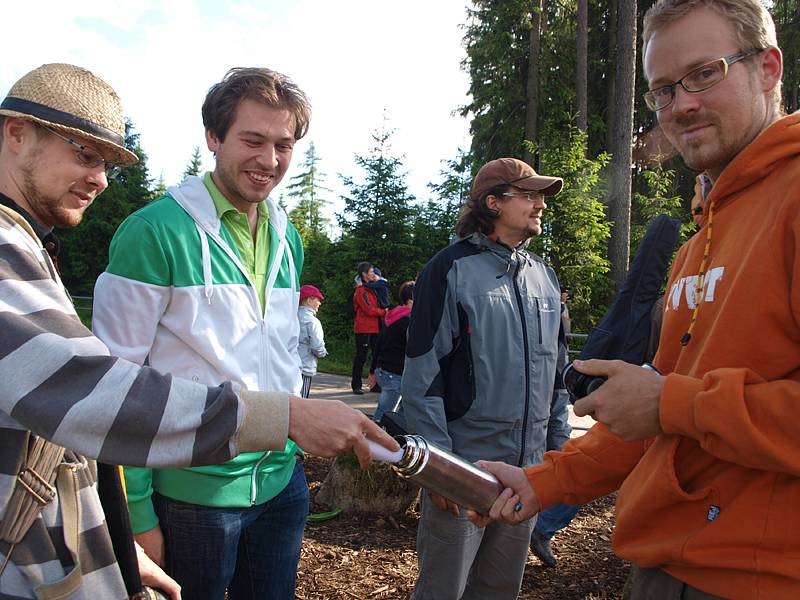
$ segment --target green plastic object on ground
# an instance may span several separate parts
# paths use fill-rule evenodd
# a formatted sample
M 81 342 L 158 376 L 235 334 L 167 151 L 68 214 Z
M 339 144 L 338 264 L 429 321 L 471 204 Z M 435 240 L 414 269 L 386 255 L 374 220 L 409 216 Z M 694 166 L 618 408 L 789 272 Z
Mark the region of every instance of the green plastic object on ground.
M 310 514 L 307 517 L 307 522 L 321 522 L 326 521 L 332 519 L 336 517 L 343 512 L 340 507 L 333 508 L 333 510 L 326 512 Z

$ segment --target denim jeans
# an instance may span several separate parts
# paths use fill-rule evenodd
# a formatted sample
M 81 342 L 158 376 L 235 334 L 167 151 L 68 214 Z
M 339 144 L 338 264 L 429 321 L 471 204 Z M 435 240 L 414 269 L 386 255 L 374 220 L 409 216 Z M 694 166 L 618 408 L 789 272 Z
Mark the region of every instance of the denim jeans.
M 210 507 L 181 502 L 154 493 L 153 501 L 165 539 L 165 554 L 166 570 L 182 587 L 182 597 L 189 599 L 223 600 L 227 588 L 229 600 L 253 599 L 290 600 L 294 598 L 295 582 L 309 500 L 303 462 L 298 460 L 289 483 L 280 494 L 263 504 L 251 507 L 233 508 Z
M 375 369 L 375 376 L 378 383 L 381 388 L 381 392 L 378 401 L 376 410 L 373 416 L 373 420 L 379 421 L 384 412 L 393 410 L 401 393 L 401 380 L 402 376 L 379 368 Z
M 553 537 L 556 532 L 566 527 L 577 514 L 582 506 L 578 505 L 556 504 L 539 513 L 534 530 L 538 534 L 542 537 L 549 540 Z

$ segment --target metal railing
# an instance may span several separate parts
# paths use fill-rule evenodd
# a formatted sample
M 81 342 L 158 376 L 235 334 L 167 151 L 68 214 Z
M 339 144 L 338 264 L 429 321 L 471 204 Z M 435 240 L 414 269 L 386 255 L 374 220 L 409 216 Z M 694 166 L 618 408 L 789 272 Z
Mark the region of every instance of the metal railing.
M 574 355 L 577 356 L 580 352 L 588 337 L 588 334 L 580 333 L 568 333 L 566 335 L 569 348 L 568 352 L 570 356 Z

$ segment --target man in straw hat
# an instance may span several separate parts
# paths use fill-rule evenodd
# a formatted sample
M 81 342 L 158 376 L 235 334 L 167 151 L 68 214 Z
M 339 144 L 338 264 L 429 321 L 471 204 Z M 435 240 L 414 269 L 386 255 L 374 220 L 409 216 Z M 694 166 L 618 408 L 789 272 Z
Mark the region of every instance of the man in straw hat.
M 658 352 L 653 363 L 662 374 L 626 362 L 593 360 L 574 365 L 580 372 L 609 378 L 596 391 L 575 403 L 575 414 L 592 416 L 600 422 L 584 436 L 567 443 L 562 452 L 548 454 L 542 464 L 526 470 L 493 463 L 487 465 L 515 493 L 505 492 L 490 513 L 513 523 L 558 502 L 583 503 L 618 489 L 614 551 L 632 564 L 632 599 L 800 598 L 800 437 L 797 424 L 800 394 L 800 113 L 784 116 L 781 105 L 782 57 L 772 19 L 762 0 L 659 0 L 646 12 L 643 30 L 643 66 L 649 89 L 644 98 L 666 136 L 690 168 L 700 171 L 699 230 L 676 254 L 668 283 Z
M 527 164 L 515 158 L 502 158 L 485 163 L 474 179 L 470 194 L 455 227 L 460 239 L 432 257 L 416 282 L 401 389 L 408 430 L 473 462 L 484 455 L 523 466 L 539 463 L 545 450 L 548 418 L 555 379 L 560 320 L 560 287 L 553 269 L 526 249 L 529 238 L 542 233 L 542 216 L 547 200 L 560 192 L 563 180 L 538 174 Z M 417 540 L 419 575 L 413 595 L 414 600 L 473 598 L 516 598 L 519 591 L 534 522 L 515 528 L 501 523 L 482 529 L 473 526 L 451 501 L 424 491 Z
M 0 331 L 0 464 L 0 597 L 124 598 L 135 591 L 117 560 L 108 531 L 97 490 L 94 458 L 105 463 L 151 466 L 214 464 L 227 460 L 241 452 L 284 449 L 289 436 L 311 452 L 327 456 L 354 450 L 364 465 L 370 462 L 365 436 L 394 448 L 398 447 L 364 415 L 339 403 L 303 400 L 281 392 L 252 392 L 229 382 L 211 387 L 172 377 L 109 355 L 108 348 L 81 325 L 52 261 L 59 247 L 51 229 L 77 225 L 85 209 L 108 185 L 108 178 L 117 168 L 132 164 L 137 158 L 124 147 L 124 117 L 117 94 L 104 82 L 85 69 L 63 64 L 50 64 L 39 67 L 18 80 L 0 106 Z
M 215 154 L 215 168 L 200 177 L 190 177 L 123 221 L 112 242 L 107 270 L 98 279 L 94 293 L 93 329 L 114 355 L 213 386 L 229 380 L 251 390 L 278 390 L 300 395 L 302 382 L 298 345 L 300 326 L 297 314 L 304 254 L 300 235 L 271 195 L 289 168 L 295 143 L 307 132 L 311 109 L 303 92 L 285 75 L 263 68 L 234 68 L 209 89 L 201 110 L 208 148 Z M 179 582 L 188 598 L 222 598 L 227 590 L 232 598 L 292 600 L 309 500 L 301 447 L 291 438 L 281 450 L 245 453 L 219 464 L 180 468 L 124 467 L 133 532 L 145 551 Z

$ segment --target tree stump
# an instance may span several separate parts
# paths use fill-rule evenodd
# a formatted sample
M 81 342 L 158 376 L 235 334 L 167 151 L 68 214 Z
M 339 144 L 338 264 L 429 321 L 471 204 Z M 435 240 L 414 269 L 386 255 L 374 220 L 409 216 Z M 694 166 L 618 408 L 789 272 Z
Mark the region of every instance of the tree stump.
M 330 469 L 315 498 L 315 502 L 333 507 L 339 507 L 346 512 L 382 517 L 403 515 L 416 500 L 419 492 L 419 487 L 401 478 L 385 463 L 375 463 L 367 470 L 361 470 L 354 455 L 337 457 L 331 465 Z

